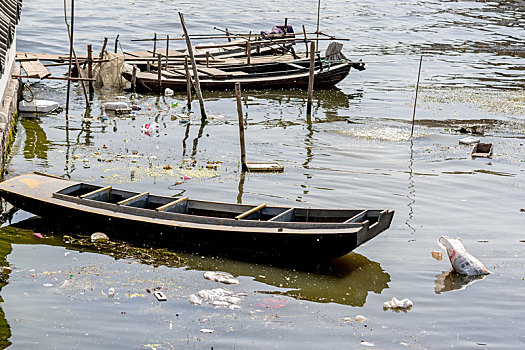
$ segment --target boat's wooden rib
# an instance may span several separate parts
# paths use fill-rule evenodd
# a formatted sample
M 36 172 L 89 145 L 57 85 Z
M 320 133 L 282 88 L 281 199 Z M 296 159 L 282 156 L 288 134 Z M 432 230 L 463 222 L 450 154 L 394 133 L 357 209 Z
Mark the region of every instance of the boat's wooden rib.
M 145 196 L 146 197 L 149 196 L 149 192 L 144 192 L 120 201 L 116 203 L 118 204 L 116 205 L 128 205 L 134 202 L 139 200 L 143 200 Z
M 43 217 L 60 219 L 61 223 L 70 222 L 77 227 L 84 226 L 113 233 L 113 237 L 128 240 L 214 254 L 245 255 L 252 257 L 270 257 L 274 258 L 319 260 L 334 258 L 345 254 L 389 228 L 394 213 L 390 210 L 293 208 L 262 204 L 256 206 L 189 199 L 185 197 L 175 200 L 171 197 L 154 195 L 147 192 L 140 193 L 68 180 L 41 174 L 32 173 L 15 177 L 0 183 L 0 195 L 15 206 Z
M 80 198 L 84 199 L 86 198 L 90 198 L 94 196 L 103 192 L 109 192 L 112 188 L 112 186 L 106 186 L 92 191 L 88 193 L 80 195 Z
M 189 198 L 190 197 L 186 196 L 160 206 L 154 209 L 157 211 L 163 211 L 174 207 L 174 206 L 182 204 L 182 203 L 187 204 L 187 202 Z
M 261 210 L 266 207 L 266 204 L 262 204 L 260 205 L 255 207 L 240 214 L 235 217 L 235 220 L 238 220 L 243 219 L 249 216 L 250 215 L 255 213 Z

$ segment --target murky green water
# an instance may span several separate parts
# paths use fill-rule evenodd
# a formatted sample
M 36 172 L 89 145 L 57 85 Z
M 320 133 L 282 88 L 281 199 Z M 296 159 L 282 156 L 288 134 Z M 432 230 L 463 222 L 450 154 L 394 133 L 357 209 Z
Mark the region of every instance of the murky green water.
M 72 117 L 67 124 L 63 115 L 20 118 L 6 177 L 36 170 L 97 183 L 167 195 L 183 194 L 198 199 L 305 206 L 388 208 L 397 211 L 390 229 L 342 259 L 317 266 L 272 266 L 184 254 L 164 254 L 127 246 L 100 246 L 65 243 L 61 235 L 90 234 L 74 228 L 56 229 L 53 223 L 27 220 L 28 213 L 16 212 L 9 226 L 3 226 L 0 246 L 5 265 L 1 294 L 4 322 L 0 328 L 4 343 L 16 348 L 233 348 L 328 349 L 369 347 L 368 342 L 379 348 L 473 348 L 514 349 L 523 347 L 525 264 L 525 212 L 525 118 L 523 25 L 525 9 L 521 1 L 493 2 L 376 2 L 332 1 L 322 5 L 322 30 L 352 39 L 344 45 L 346 56 L 368 62 L 365 72 L 353 71 L 335 90 L 315 92 L 313 117 L 306 118 L 306 93 L 301 91 L 243 92 L 248 160 L 279 160 L 285 167 L 283 174 L 241 174 L 240 169 L 235 101 L 231 93 L 205 93 L 206 110 L 212 117 L 203 125 L 197 113 L 187 125 L 176 116 L 184 111 L 184 95 L 170 97 L 98 91 L 86 116 L 81 89 L 73 88 Z M 114 4 L 100 1 L 78 3 L 75 36 L 78 53 L 90 42 L 99 51 L 104 36 L 120 35 L 123 49 L 147 49 L 131 38 L 151 37 L 154 33 L 180 35 L 177 11 L 183 11 L 191 32 L 213 33 L 213 26 L 227 27 L 232 31 L 267 30 L 286 16 L 297 31 L 304 22 L 308 30 L 315 30 L 316 3 L 301 1 L 259 3 L 138 1 Z M 62 4 L 27 0 L 17 36 L 19 51 L 67 53 Z M 483 279 L 468 281 L 449 274 L 450 262 L 431 259 L 440 235 L 460 236 L 468 250 L 494 272 Z M 221 286 L 203 278 L 203 271 L 225 271 L 239 278 L 241 284 L 225 287 L 244 294 L 240 311 L 189 303 L 190 294 Z M 458 144 L 459 128 L 481 123 L 486 125 L 483 141 L 494 143 L 493 159 L 470 159 L 470 147 Z M 127 118 L 104 115 L 102 105 L 121 96 L 144 108 Z M 36 97 L 65 103 L 65 83 L 46 81 L 32 85 Z M 419 54 L 424 55 L 414 140 L 409 138 Z M 411 299 L 415 305 L 406 313 L 383 311 L 382 304 L 393 297 Z M 160 124 L 160 134 L 150 137 L 141 133 L 141 125 L 154 121 Z M 161 286 L 169 301 L 160 303 L 146 290 Z M 358 314 L 367 317 L 366 322 L 344 321 Z M 216 170 L 206 168 L 208 162 L 222 161 Z M 108 288 L 115 288 L 115 297 L 108 297 Z M 64 72 L 64 68 L 53 68 L 56 75 Z

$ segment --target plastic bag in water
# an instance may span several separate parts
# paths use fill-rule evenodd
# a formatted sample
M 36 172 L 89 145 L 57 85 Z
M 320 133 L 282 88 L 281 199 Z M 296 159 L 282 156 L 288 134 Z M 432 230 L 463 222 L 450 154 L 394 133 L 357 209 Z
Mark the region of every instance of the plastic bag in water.
M 459 238 L 450 238 L 446 236 L 442 236 L 438 241 L 441 246 L 446 249 L 448 255 L 452 266 L 455 271 L 460 274 L 471 276 L 490 274 L 490 273 L 480 261 L 467 252 Z

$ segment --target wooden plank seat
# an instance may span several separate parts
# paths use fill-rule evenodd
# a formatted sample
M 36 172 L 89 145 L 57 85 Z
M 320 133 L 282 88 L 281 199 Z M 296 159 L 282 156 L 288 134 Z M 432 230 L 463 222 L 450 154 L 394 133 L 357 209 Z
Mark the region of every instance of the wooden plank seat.
M 109 194 L 110 189 L 111 191 L 112 186 L 107 186 L 95 190 L 88 193 L 84 194 L 79 197 L 82 199 L 90 199 L 99 194 L 105 192 Z
M 187 210 L 183 209 L 187 207 L 187 202 L 189 198 L 190 197 L 186 196 L 165 204 L 154 209 L 157 211 L 166 211 L 168 210 L 174 212 L 184 212 Z
M 130 205 L 138 201 L 147 199 L 147 197 L 149 194 L 149 192 L 144 192 L 136 195 L 122 200 L 116 203 L 120 206 L 125 205 Z
M 244 219 L 250 215 L 258 212 L 267 206 L 265 205 L 267 204 L 262 204 L 258 206 L 257 206 L 246 211 L 236 216 L 235 219 L 236 220 Z

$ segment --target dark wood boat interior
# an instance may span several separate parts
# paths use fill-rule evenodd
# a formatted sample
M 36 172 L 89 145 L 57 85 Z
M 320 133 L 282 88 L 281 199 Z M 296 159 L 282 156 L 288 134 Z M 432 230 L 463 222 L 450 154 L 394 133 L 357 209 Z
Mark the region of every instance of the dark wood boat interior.
M 98 203 L 112 204 L 118 207 L 127 207 L 140 209 L 150 214 L 159 213 L 170 213 L 185 214 L 189 216 L 229 219 L 236 220 L 265 222 L 272 226 L 270 223 L 299 223 L 332 224 L 340 224 L 346 226 L 354 224 L 367 222 L 371 227 L 377 224 L 382 210 L 358 210 L 322 209 L 299 208 L 268 206 L 266 204 L 256 205 L 233 204 L 195 200 L 191 200 L 187 197 L 180 198 L 152 195 L 147 192 L 140 193 L 118 189 L 114 189 L 110 186 L 103 187 L 84 183 L 80 183 L 68 187 L 55 193 L 55 197 L 64 197 L 85 201 L 85 204 L 94 206 Z

